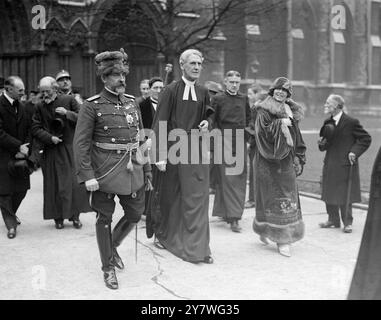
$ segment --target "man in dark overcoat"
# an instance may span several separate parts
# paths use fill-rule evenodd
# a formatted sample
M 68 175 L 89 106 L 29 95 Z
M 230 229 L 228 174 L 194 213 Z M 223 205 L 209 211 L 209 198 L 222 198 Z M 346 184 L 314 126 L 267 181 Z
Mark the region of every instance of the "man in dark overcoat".
M 150 129 L 152 126 L 154 116 L 156 112 L 159 96 L 160 93 L 163 89 L 164 85 L 163 80 L 159 77 L 154 77 L 149 80 L 149 97 L 141 101 L 139 105 L 141 112 L 142 119 L 144 128 Z
M 374 162 L 371 178 L 370 194 L 368 211 L 361 242 L 356 265 L 354 271 L 351 284 L 348 295 L 348 300 L 381 300 L 381 274 L 380 270 L 381 262 L 381 182 L 381 147 Z
M 145 185 L 149 185 L 148 179 L 152 179 L 150 164 L 144 160 L 141 144 L 143 126 L 139 109 L 134 97 L 125 93 L 125 78 L 129 71 L 127 60 L 127 55 L 122 48 L 121 51 L 105 52 L 99 53 L 95 58 L 97 73 L 101 78 L 104 84 L 104 89 L 98 94 L 86 100 L 80 110 L 74 140 L 74 154 L 78 181 L 85 184 L 90 196 L 89 201 L 93 210 L 97 213 L 96 234 L 104 276 L 105 285 L 111 289 L 118 289 L 118 283 L 114 268 L 123 269 L 124 265 L 116 249 L 136 225 L 145 209 Z M 112 217 L 115 209 L 115 196 L 117 196 L 125 214 L 119 221 L 111 232 Z
M 73 153 L 73 138 L 78 114 L 79 106 L 74 97 L 67 95 L 57 95 L 58 84 L 55 79 L 51 77 L 45 77 L 40 80 L 39 87 L 42 100 L 37 106 L 32 123 L 32 134 L 34 138 L 34 148 L 42 149 L 41 164 L 43 176 L 43 191 L 44 195 L 43 212 L 43 216 L 45 220 L 54 219 L 56 229 L 64 229 L 64 219 L 71 221 L 76 229 L 80 229 L 82 225 L 79 218 L 80 212 L 87 212 L 91 210 L 87 204 L 87 197 L 86 190 L 77 183 L 75 173 Z
M 358 120 L 349 116 L 343 112 L 344 104 L 344 99 L 338 95 L 332 94 L 328 97 L 324 107 L 324 112 L 332 116 L 325 121 L 321 130 L 321 139 L 319 142 L 319 147 L 320 151 L 326 151 L 323 168 L 322 187 L 322 199 L 326 204 L 326 208 L 328 216 L 328 221 L 319 224 L 321 228 L 340 228 L 340 211 L 345 233 L 351 233 L 353 220 L 352 211 L 352 203 L 361 202 L 361 198 L 359 168 L 359 163 L 358 158 L 369 148 L 371 141 L 371 137 Z M 349 199 L 347 199 L 348 186 L 350 174 L 350 170 L 353 170 L 351 182 Z M 346 210 L 346 202 L 349 201 L 348 210 Z
M 2 215 L 6 226 L 8 230 L 8 238 L 12 239 L 16 237 L 17 220 L 16 213 L 30 186 L 29 174 L 12 175 L 8 168 L 10 161 L 18 159 L 24 159 L 29 155 L 30 129 L 30 118 L 27 113 L 24 105 L 20 103 L 20 99 L 24 94 L 24 86 L 23 82 L 19 77 L 11 76 L 5 82 L 5 90 L 0 97 L 0 206 Z

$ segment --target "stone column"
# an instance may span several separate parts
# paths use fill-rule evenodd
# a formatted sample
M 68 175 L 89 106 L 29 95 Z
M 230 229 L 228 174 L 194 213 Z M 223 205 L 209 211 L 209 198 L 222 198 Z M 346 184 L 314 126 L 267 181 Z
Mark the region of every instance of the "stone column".
M 316 80 L 317 84 L 326 84 L 330 82 L 330 73 L 331 67 L 330 40 L 330 17 L 331 9 L 329 0 L 320 0 L 315 2 L 317 15 L 317 28 L 318 26 L 317 35 L 317 61 Z
M 367 70 L 368 58 L 368 50 L 367 27 L 367 19 L 371 17 L 367 17 L 368 4 L 368 0 L 355 0 L 355 9 L 353 17 L 353 48 L 352 71 L 352 79 L 355 85 L 366 85 L 368 81 L 368 74 Z

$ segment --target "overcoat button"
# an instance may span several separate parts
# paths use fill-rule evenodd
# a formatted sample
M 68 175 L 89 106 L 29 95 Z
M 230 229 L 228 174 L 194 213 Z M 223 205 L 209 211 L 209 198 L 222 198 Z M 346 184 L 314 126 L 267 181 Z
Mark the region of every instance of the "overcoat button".
M 121 150 L 117 150 L 117 154 L 120 154 L 121 152 Z
M 114 138 L 112 138 L 111 141 L 114 142 L 117 140 Z
M 108 130 L 108 126 L 104 126 L 104 130 Z
M 100 116 L 103 114 L 99 113 L 96 115 L 100 117 Z
M 136 198 L 137 194 L 135 193 L 136 192 L 132 193 L 131 197 L 134 198 Z

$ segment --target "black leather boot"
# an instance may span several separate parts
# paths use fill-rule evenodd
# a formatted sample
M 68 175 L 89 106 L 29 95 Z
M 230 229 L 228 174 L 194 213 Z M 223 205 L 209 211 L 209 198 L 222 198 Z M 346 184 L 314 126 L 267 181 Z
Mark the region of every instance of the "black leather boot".
M 123 216 L 114 228 L 112 234 L 112 243 L 113 251 L 112 264 L 116 267 L 120 269 L 124 269 L 124 264 L 116 249 L 122 242 L 123 240 L 132 230 L 135 227 L 136 223 L 131 223 L 124 217 Z
M 115 273 L 114 267 L 111 262 L 112 258 L 112 253 L 111 230 L 111 226 L 106 224 L 100 224 L 96 223 L 96 234 L 102 265 L 102 270 L 104 273 L 104 280 L 107 287 L 111 289 L 118 289 L 118 282 Z

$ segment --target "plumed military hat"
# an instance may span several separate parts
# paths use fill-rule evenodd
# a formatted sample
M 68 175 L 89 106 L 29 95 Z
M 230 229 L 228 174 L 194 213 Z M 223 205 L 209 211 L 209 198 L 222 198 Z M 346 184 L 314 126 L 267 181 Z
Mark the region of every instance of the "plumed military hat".
M 107 51 L 100 53 L 95 56 L 95 63 L 97 67 L 97 73 L 99 76 L 104 75 L 106 76 L 110 74 L 114 71 L 126 73 L 130 72 L 129 71 L 128 60 L 128 56 L 122 47 L 119 51 Z
M 272 96 L 274 91 L 276 89 L 283 89 L 287 91 L 289 98 L 292 94 L 292 85 L 290 80 L 284 77 L 278 77 L 273 83 L 270 88 L 269 91 L 269 92 Z

